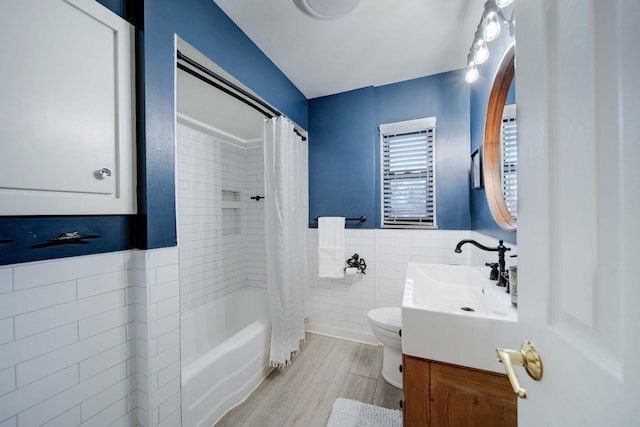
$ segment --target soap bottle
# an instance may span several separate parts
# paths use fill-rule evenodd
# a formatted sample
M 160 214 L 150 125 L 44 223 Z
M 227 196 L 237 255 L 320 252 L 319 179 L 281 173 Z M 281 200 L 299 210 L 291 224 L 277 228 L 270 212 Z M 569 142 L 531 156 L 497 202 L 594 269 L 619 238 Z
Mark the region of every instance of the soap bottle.
M 509 284 L 511 300 L 512 305 L 517 308 L 517 266 L 509 266 Z

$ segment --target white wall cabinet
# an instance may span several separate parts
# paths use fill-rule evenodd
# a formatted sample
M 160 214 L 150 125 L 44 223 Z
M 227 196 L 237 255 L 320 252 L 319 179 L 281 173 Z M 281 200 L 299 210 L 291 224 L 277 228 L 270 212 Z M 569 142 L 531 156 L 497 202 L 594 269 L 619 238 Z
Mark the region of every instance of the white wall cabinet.
M 0 2 L 0 32 L 3 42 L 0 46 L 0 161 L 0 215 L 132 214 L 136 212 L 135 176 L 134 29 L 129 23 L 93 0 L 22 0 Z

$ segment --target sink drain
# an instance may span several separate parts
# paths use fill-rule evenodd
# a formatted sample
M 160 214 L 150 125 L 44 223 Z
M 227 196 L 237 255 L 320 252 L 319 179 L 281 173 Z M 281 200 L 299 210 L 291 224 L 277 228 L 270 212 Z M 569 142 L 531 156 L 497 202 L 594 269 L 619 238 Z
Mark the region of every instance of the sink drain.
M 469 312 L 475 312 L 475 310 L 473 308 L 469 307 L 461 307 L 461 310 Z

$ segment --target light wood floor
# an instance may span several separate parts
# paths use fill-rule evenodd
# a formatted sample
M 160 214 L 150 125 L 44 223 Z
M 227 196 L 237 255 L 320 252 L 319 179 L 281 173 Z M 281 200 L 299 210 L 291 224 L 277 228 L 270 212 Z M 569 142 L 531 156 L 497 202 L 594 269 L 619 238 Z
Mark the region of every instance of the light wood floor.
M 275 369 L 242 404 L 225 415 L 215 426 L 239 427 L 322 426 L 326 425 L 334 401 L 338 396 L 393 409 L 399 409 L 399 402 L 402 397 L 402 391 L 386 383 L 380 374 L 382 363 L 382 348 L 324 336 L 308 333 L 300 352 L 294 359 L 293 364 L 283 370 Z

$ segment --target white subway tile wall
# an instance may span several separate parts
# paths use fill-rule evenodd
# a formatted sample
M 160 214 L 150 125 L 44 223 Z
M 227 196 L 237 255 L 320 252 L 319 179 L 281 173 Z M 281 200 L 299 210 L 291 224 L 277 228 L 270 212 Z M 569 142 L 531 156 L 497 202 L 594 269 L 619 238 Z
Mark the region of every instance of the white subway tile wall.
M 180 287 L 182 311 L 186 312 L 222 296 L 247 286 L 266 286 L 265 276 L 264 225 L 264 201 L 250 200 L 251 196 L 264 196 L 263 152 L 260 144 L 239 145 L 181 123 L 178 127 L 177 172 L 177 207 L 178 241 L 180 249 Z
M 110 425 L 133 426 L 137 424 L 136 400 L 137 378 L 135 359 L 135 312 L 134 295 L 128 283 L 128 271 L 132 258 L 132 251 L 112 253 L 22 264 L 0 267 L 0 396 L 0 426 L 35 426 Z
M 257 201 L 250 198 L 257 196 L 265 197 L 264 176 L 264 154 L 261 141 L 249 145 L 245 153 L 246 171 L 245 169 L 246 195 L 243 199 L 243 223 L 242 232 L 244 240 L 244 250 L 245 264 L 247 271 L 247 286 L 266 288 L 266 262 L 265 239 L 265 220 L 264 207 L 266 202 L 262 199 Z
M 181 422 L 180 334 L 180 293 L 179 270 L 179 252 L 177 247 L 143 251 L 133 251 L 132 264 L 129 279 L 135 289 L 137 321 L 136 329 L 137 383 L 138 422 L 144 426 L 179 426 Z
M 454 249 L 459 240 L 472 238 L 488 246 L 497 246 L 497 240 L 472 231 L 430 230 L 393 230 L 387 229 L 361 230 L 347 229 L 345 237 L 347 258 L 356 253 L 366 260 L 367 266 L 366 274 L 339 280 L 318 278 L 318 265 L 317 256 L 318 236 L 317 229 L 308 229 L 308 248 L 311 295 L 311 316 L 307 326 L 309 330 L 343 337 L 375 342 L 368 324 L 367 312 L 373 308 L 389 306 L 401 306 L 407 262 L 416 262 L 469 265 L 484 265 L 484 262 L 497 262 L 497 253 L 482 251 L 471 245 L 466 245 L 461 254 L 455 254 Z M 517 252 L 516 245 L 506 244 L 513 248 L 509 255 Z

